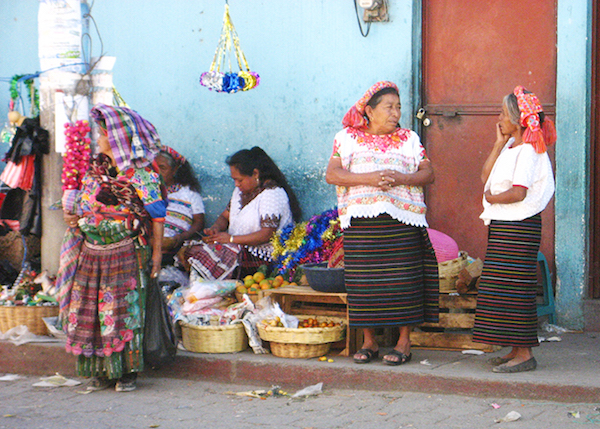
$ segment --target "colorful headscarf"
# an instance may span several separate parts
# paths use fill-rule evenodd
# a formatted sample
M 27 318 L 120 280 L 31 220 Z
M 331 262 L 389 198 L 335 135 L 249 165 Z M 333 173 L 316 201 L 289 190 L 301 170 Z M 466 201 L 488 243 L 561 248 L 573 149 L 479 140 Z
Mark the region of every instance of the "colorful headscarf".
M 132 166 L 141 168 L 151 164 L 161 148 L 160 138 L 154 126 L 134 111 L 128 108 L 97 104 L 92 109 L 90 115 L 100 126 L 105 127 L 115 162 L 120 171 Z
M 351 127 L 359 129 L 364 129 L 367 125 L 367 120 L 364 118 L 366 105 L 375 94 L 385 88 L 393 88 L 398 92 L 398 87 L 393 82 L 387 81 L 380 81 L 373 85 L 350 109 L 345 115 L 342 122 L 344 127 Z
M 185 164 L 186 160 L 186 158 L 178 152 L 169 146 L 163 145 L 161 149 L 161 151 L 166 153 L 172 157 L 175 161 L 177 163 L 181 166 L 181 165 Z
M 544 153 L 547 149 L 547 145 L 552 145 L 556 140 L 556 132 L 553 121 L 546 117 L 544 119 L 543 125 L 540 125 L 540 120 L 539 113 L 543 111 L 540 101 L 535 94 L 526 91 L 524 87 L 519 85 L 515 88 L 513 92 L 517 99 L 520 115 L 520 125 L 526 128 L 522 136 L 522 140 L 527 143 L 532 144 L 537 153 Z

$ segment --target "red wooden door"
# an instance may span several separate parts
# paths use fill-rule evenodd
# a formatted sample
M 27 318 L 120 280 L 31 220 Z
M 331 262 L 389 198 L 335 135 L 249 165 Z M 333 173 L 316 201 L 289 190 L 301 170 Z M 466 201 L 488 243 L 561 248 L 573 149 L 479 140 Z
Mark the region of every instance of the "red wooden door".
M 481 220 L 483 184 L 480 179 L 481 168 L 490 151 L 495 139 L 495 127 L 501 108 L 502 98 L 520 84 L 538 95 L 546 112 L 554 120 L 556 84 L 556 1 L 536 0 L 525 2 L 518 0 L 423 0 L 422 100 L 430 126 L 421 128 L 421 136 L 435 171 L 436 181 L 427 190 L 428 218 L 430 226 L 453 237 L 461 249 L 476 257 L 485 258 L 487 229 Z M 542 250 L 549 260 L 554 260 L 554 214 L 553 199 L 543 214 Z M 553 149 L 549 153 L 553 161 Z

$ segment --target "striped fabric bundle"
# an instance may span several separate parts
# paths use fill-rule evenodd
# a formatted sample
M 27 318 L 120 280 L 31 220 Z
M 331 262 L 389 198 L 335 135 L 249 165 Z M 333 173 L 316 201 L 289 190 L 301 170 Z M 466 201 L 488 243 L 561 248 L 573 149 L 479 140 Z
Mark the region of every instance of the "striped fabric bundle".
M 538 214 L 522 221 L 492 221 L 489 228 L 488 247 L 479 288 L 475 323 L 473 331 L 473 341 L 487 344 L 517 347 L 531 347 L 538 346 L 536 297 L 537 291 L 537 256 L 541 239 L 541 215 Z
M 385 213 L 375 218 L 353 218 L 350 227 L 344 231 L 344 248 L 346 288 L 348 292 L 350 327 L 374 327 L 416 325 L 425 322 L 438 322 L 439 283 L 436 258 L 425 228 L 415 227 L 400 223 Z

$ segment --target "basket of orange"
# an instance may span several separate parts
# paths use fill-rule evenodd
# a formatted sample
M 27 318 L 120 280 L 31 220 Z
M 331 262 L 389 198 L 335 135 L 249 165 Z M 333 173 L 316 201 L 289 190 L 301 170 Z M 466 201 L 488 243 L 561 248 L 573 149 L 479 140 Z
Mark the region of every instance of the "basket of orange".
M 346 331 L 343 318 L 319 316 L 298 315 L 299 323 L 297 328 L 285 328 L 281 321 L 276 318 L 262 320 L 257 325 L 258 334 L 262 340 L 270 342 L 271 351 L 274 356 L 289 358 L 308 358 L 321 356 L 329 352 L 332 343 L 342 340 Z

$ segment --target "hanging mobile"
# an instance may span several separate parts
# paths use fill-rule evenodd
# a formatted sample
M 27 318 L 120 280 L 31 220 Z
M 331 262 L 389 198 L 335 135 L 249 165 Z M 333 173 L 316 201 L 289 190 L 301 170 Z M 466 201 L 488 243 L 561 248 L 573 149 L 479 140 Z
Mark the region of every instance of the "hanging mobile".
M 229 5 L 226 1 L 223 26 L 219 42 L 211 65 L 209 71 L 202 73 L 200 80 L 201 84 L 211 90 L 221 92 L 234 93 L 240 91 L 246 91 L 256 87 L 260 81 L 259 73 L 251 72 L 244 54 L 240 46 L 239 39 L 229 13 Z M 240 72 L 232 72 L 230 53 L 234 50 Z M 229 72 L 222 72 L 226 57 L 229 64 Z

